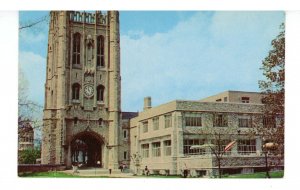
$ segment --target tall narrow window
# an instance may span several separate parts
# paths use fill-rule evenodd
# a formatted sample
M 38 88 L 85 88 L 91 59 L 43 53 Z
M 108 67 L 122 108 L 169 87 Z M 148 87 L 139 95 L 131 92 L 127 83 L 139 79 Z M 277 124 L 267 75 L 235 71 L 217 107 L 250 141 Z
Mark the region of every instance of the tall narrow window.
M 75 33 L 73 36 L 73 54 L 72 61 L 74 65 L 79 65 L 80 63 L 80 47 L 81 35 L 79 33 Z
M 171 145 L 171 140 L 168 140 L 164 141 L 164 151 L 165 149 L 164 154 L 166 156 L 171 156 L 172 151 L 171 148 L 172 148 Z
M 153 120 L 153 130 L 158 130 L 159 128 L 159 117 L 154 117 Z
M 103 102 L 104 100 L 104 91 L 105 89 L 103 85 L 99 85 L 97 88 L 97 101 Z
M 125 161 L 127 158 L 127 151 L 124 151 L 124 154 L 123 157 Z
M 103 66 L 101 67 L 105 66 L 104 55 L 104 37 L 101 35 L 97 37 L 97 66 Z
M 141 145 L 142 157 L 144 158 L 148 158 L 149 156 L 149 144 L 143 144 Z
M 76 83 L 72 85 L 72 99 L 75 100 L 79 100 L 80 90 L 80 85 L 77 83 Z
M 143 127 L 143 133 L 149 132 L 148 131 L 148 122 L 147 121 L 142 123 Z
M 224 97 L 224 102 L 227 102 L 228 101 L 228 97 Z
M 77 125 L 78 121 L 78 118 L 76 117 L 74 117 L 74 125 Z
M 172 118 L 170 113 L 169 115 L 165 115 L 165 128 L 173 127 L 172 126 Z
M 155 157 L 160 157 L 161 155 L 161 147 L 160 142 L 156 142 L 152 143 L 152 156 Z
M 127 137 L 127 130 L 124 130 L 123 133 L 123 138 L 126 139 Z
M 103 119 L 101 118 L 99 118 L 98 122 L 99 126 L 102 126 L 103 123 Z

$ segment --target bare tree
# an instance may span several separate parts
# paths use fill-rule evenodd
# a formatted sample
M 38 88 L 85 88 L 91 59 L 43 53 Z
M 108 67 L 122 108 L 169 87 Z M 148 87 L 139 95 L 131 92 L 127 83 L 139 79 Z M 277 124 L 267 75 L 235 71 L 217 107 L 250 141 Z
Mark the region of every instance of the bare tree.
M 42 110 L 42 106 L 37 103 L 28 99 L 28 82 L 22 70 L 20 69 L 19 68 L 19 73 L 18 100 L 18 124 L 20 128 L 25 123 L 31 123 L 34 128 L 42 127 L 42 123 L 41 120 L 36 116 L 40 114 Z
M 227 152 L 230 153 L 230 149 L 231 147 L 227 150 L 225 150 L 225 148 L 228 144 L 232 143 L 232 146 L 236 141 L 237 135 L 239 135 L 239 130 L 238 132 L 237 128 L 228 126 L 228 116 L 227 114 L 223 114 L 221 115 L 217 113 L 213 113 L 213 127 L 210 126 L 193 132 L 195 133 L 193 134 L 198 134 L 204 136 L 206 143 L 207 144 L 192 146 L 191 149 L 208 149 L 209 151 L 208 153 L 213 155 L 216 159 L 216 164 L 218 167 L 218 177 L 221 178 L 222 176 L 222 161 L 223 157 Z
M 211 153 L 215 156 L 218 168 L 218 177 L 221 178 L 222 176 L 222 168 L 221 168 L 223 157 L 227 152 L 227 150 L 225 150 L 225 147 L 232 142 L 236 142 L 236 137 L 237 135 L 232 128 L 228 127 L 224 128 L 212 128 L 208 131 L 207 132 L 207 138 L 211 140 L 211 144 L 207 144 L 210 149 Z M 229 149 L 228 152 L 229 153 L 230 153 Z
M 23 22 L 20 23 L 19 27 L 19 31 L 26 29 L 31 28 L 43 23 L 47 23 L 49 20 L 49 16 L 48 14 L 44 16 L 36 19 L 34 20 L 30 20 Z

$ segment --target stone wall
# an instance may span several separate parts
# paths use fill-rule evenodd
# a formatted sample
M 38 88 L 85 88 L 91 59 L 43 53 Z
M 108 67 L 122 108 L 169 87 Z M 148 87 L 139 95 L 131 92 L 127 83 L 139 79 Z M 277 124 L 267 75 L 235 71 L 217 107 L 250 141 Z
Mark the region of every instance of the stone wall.
M 21 164 L 23 165 L 18 165 L 18 175 L 21 175 L 25 173 L 32 173 L 39 172 L 56 171 L 62 171 L 66 169 L 66 166 L 64 165 L 51 165 L 33 164 Z
M 189 101 L 177 100 L 176 103 L 176 108 L 177 110 L 188 111 L 194 111 L 211 112 L 238 113 L 262 113 L 263 109 L 263 105 L 261 104 L 256 104 L 236 103 L 223 103 L 209 102 Z
M 263 156 L 236 156 L 232 157 L 223 157 L 221 161 L 221 166 L 224 167 L 228 168 L 233 167 L 265 167 L 265 157 Z M 268 165 L 274 166 L 278 166 L 278 165 L 282 166 L 283 164 L 282 160 L 277 157 L 273 156 L 269 156 L 271 157 L 268 157 Z M 213 167 L 217 167 L 217 160 L 214 156 L 213 161 Z

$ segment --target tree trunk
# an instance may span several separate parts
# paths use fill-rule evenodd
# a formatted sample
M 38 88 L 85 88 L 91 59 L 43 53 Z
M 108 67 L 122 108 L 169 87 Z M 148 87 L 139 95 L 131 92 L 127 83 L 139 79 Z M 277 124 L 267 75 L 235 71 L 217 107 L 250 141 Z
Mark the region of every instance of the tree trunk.
M 219 174 L 219 178 L 223 177 L 221 175 L 221 161 L 222 160 L 218 159 L 218 164 Z
M 265 152 L 265 164 L 266 176 L 267 178 L 271 178 L 269 173 L 268 160 L 268 155 L 267 154 L 269 153 Z

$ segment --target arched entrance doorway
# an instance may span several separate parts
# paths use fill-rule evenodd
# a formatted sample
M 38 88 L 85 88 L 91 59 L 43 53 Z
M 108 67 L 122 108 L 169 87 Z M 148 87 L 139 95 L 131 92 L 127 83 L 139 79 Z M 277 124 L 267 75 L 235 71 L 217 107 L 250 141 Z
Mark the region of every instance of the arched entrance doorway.
M 90 167 L 102 167 L 102 147 L 104 143 L 102 139 L 99 135 L 94 132 L 90 132 L 86 131 L 78 134 L 73 137 L 71 143 L 71 158 L 72 164 L 82 164 L 83 166 Z

